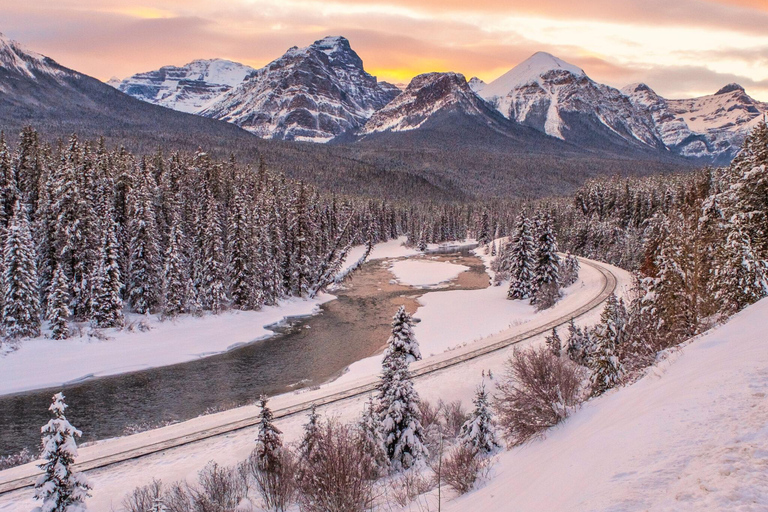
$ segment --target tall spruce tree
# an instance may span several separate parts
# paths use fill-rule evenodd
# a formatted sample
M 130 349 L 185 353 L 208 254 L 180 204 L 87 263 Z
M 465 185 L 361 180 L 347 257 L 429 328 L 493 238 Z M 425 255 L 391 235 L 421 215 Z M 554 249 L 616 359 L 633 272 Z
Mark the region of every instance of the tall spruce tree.
M 69 337 L 70 333 L 68 325 L 69 317 L 71 316 L 70 303 L 69 282 L 63 269 L 58 263 L 55 268 L 48 296 L 47 312 L 46 316 L 50 323 L 51 335 L 52 339 L 65 339 Z
M 412 377 L 408 368 L 410 361 L 420 359 L 418 345 L 410 330 L 410 318 L 402 306 L 396 314 L 388 344 L 382 364 L 382 373 L 379 385 L 378 410 L 386 454 L 393 470 L 397 471 L 410 468 L 427 455 L 429 450 L 423 445 L 424 431 L 420 422 L 419 397 L 413 386 Z
M 81 437 L 81 432 L 72 426 L 64 415 L 64 411 L 67 407 L 62 393 L 58 393 L 53 396 L 53 400 L 49 409 L 54 416 L 42 429 L 42 452 L 40 457 L 44 462 L 38 466 L 43 472 L 36 482 L 34 498 L 42 502 L 41 506 L 36 508 L 33 512 L 84 512 L 86 508 L 85 501 L 90 495 L 91 486 L 86 478 L 82 475 L 73 471 L 72 467 L 78 454 L 77 450 L 76 437 Z
M 509 299 L 517 300 L 530 298 L 534 291 L 534 274 L 535 250 L 529 220 L 524 215 L 520 215 L 513 235 L 508 246 L 510 282 L 508 294 Z
M 162 281 L 160 275 L 160 256 L 159 237 L 154 206 L 154 198 L 155 188 L 154 177 L 146 162 L 142 162 L 138 181 L 129 196 L 129 211 L 130 217 L 128 229 L 130 237 L 130 248 L 128 294 L 132 308 L 139 314 L 146 314 L 156 311 L 161 302 Z
M 40 317 L 38 283 L 35 248 L 30 230 L 26 208 L 17 200 L 6 234 L 3 257 L 4 301 L 2 322 L 5 335 L 11 338 L 34 337 L 40 334 Z
M 124 304 L 121 296 L 123 285 L 119 265 L 119 249 L 117 245 L 116 225 L 109 214 L 103 221 L 103 236 L 100 251 L 100 259 L 94 281 L 95 290 L 93 294 L 95 299 L 92 309 L 93 318 L 98 327 L 107 328 L 123 327 L 124 323 L 123 308 Z
M 559 273 L 560 261 L 557 252 L 557 246 L 552 226 L 551 218 L 545 214 L 540 217 L 536 244 L 534 274 L 534 292 L 531 302 L 548 307 L 556 301 L 559 296 L 560 278 Z

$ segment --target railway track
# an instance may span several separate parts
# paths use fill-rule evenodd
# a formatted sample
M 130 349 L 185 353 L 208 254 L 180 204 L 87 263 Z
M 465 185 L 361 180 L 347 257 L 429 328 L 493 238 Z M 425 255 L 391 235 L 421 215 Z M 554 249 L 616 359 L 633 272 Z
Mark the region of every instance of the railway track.
M 420 365 L 411 371 L 415 379 L 438 372 L 507 348 L 533 338 L 593 311 L 600 306 L 617 287 L 617 279 L 608 269 L 597 263 L 579 258 L 581 264 L 594 268 L 603 275 L 603 285 L 601 291 L 586 304 L 569 313 L 531 330 L 472 350 L 453 355 L 449 355 L 437 361 Z M 249 418 L 231 422 L 184 435 L 79 462 L 75 466 L 75 470 L 85 472 L 136 459 L 164 451 L 255 426 L 258 422 L 258 417 L 254 416 Z M 378 378 L 372 377 L 369 382 L 338 392 L 332 393 L 286 407 L 273 410 L 274 418 L 284 418 L 308 411 L 313 406 L 323 406 L 369 394 L 377 388 Z M 0 471 L 0 495 L 33 486 L 40 472 L 33 468 L 27 474 L 4 478 Z M 14 473 L 13 468 L 6 473 Z

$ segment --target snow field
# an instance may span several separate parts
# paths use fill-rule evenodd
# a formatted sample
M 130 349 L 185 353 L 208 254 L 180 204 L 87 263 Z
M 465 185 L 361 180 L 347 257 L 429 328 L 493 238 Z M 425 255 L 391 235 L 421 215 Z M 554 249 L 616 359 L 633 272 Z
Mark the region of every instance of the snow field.
M 567 290 L 564 299 L 552 310 L 536 314 L 532 307 L 493 297 L 506 287 L 493 287 L 481 290 L 426 293 L 422 298 L 427 303 L 417 310 L 416 317 L 423 320 L 413 328 L 426 361 L 414 364 L 427 364 L 436 360 L 441 347 L 476 343 L 470 348 L 528 330 L 540 322 L 545 323 L 567 309 L 571 311 L 599 292 L 601 284 L 599 273 L 584 265 L 579 281 Z M 181 479 L 194 480 L 199 470 L 210 460 L 229 466 L 245 459 L 254 446 L 256 428 L 248 428 L 227 434 L 88 473 L 88 477 L 94 484 L 93 496 L 88 502 L 90 510 L 119 510 L 122 497 L 136 486 L 148 484 L 154 477 L 169 483 Z M 460 400 L 468 410 L 476 388 L 482 379 L 481 374 L 491 370 L 495 379 L 503 374 L 505 361 L 512 352 L 510 348 L 416 380 L 415 387 L 423 399 L 431 402 Z M 80 458 L 92 458 L 157 442 L 226 423 L 253 417 L 259 412 L 255 406 L 246 406 L 126 437 L 102 441 L 80 449 Z M 317 390 L 308 390 L 276 396 L 269 402 L 273 410 L 284 408 L 336 390 L 375 378 L 380 372 L 380 355 L 355 363 L 347 374 Z M 529 314 L 536 320 L 509 326 L 515 319 L 507 318 L 505 324 L 488 322 L 492 319 L 479 307 L 461 313 L 461 305 L 475 300 L 486 303 L 499 302 L 512 310 L 530 308 Z M 355 421 L 362 412 L 367 397 L 359 397 L 319 408 L 320 414 L 336 416 L 342 421 Z M 31 490 L 23 490 L 0 497 L 0 512 L 32 509 Z M 275 421 L 289 443 L 299 441 L 306 415 L 301 414 Z M 430 296 L 447 295 L 461 293 L 461 299 L 454 295 L 457 307 L 449 313 L 441 313 L 438 308 L 446 306 L 441 303 L 430 304 Z M 631 276 L 622 270 L 610 267 L 619 279 L 621 291 L 631 282 Z M 598 322 L 600 314 L 598 310 L 582 318 L 579 322 L 586 325 Z M 21 466 L 4 472 L 10 478 L 14 474 L 23 474 L 29 467 Z M 464 330 L 447 342 L 442 338 L 460 325 Z M 382 251 L 396 252 L 403 250 L 392 244 Z M 528 343 L 542 343 L 545 335 L 541 335 Z M 489 392 L 493 391 L 493 380 L 486 380 Z M 477 253 L 487 262 L 491 260 L 479 249 Z M 454 356 L 455 352 L 439 354 L 445 357 Z M 445 325 L 447 317 L 453 323 Z M 493 334 L 501 328 L 504 332 Z
M 442 284 L 454 279 L 460 274 L 470 268 L 467 266 L 445 262 L 417 259 L 419 260 L 408 260 L 396 261 L 391 265 L 390 270 L 394 274 L 397 281 L 406 285 L 423 288 L 437 287 Z

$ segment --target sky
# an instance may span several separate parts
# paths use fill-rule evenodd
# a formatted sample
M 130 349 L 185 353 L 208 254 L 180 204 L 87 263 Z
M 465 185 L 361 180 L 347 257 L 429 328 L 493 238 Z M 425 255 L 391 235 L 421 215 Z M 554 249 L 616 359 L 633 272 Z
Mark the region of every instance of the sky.
M 405 85 L 413 76 L 429 71 L 455 71 L 490 82 L 537 51 L 546 51 L 583 68 L 594 80 L 617 87 L 643 81 L 668 99 L 712 94 L 727 83 L 738 82 L 755 98 L 768 102 L 768 0 L 155 0 L 0 0 L 0 32 L 64 65 L 103 80 L 156 69 L 164 65 L 181 65 L 198 58 L 226 58 L 259 68 L 283 54 L 290 46 L 306 46 L 327 35 L 344 35 L 363 60 L 366 70 L 380 79 Z

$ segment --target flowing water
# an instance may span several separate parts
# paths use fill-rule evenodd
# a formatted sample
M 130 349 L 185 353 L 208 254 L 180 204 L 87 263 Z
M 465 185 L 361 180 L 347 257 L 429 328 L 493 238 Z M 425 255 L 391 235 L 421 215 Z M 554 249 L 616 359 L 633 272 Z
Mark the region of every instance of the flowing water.
M 352 363 L 382 351 L 388 338 L 391 319 L 398 307 L 403 304 L 412 314 L 417 306 L 416 298 L 426 291 L 394 283 L 388 261 L 374 261 L 366 264 L 347 281 L 343 288 L 334 292 L 338 298 L 323 305 L 317 315 L 294 320 L 288 325 L 275 329 L 279 333 L 271 337 L 218 355 L 180 364 L 119 375 L 98 378 L 63 387 L 69 406 L 67 416 L 71 423 L 83 431 L 82 441 L 90 441 L 122 435 L 131 431 L 189 419 L 207 413 L 254 402 L 260 394 L 274 395 L 321 384 L 338 376 Z M 27 446 L 34 454 L 39 446 L 40 427 L 50 418 L 47 409 L 53 394 L 62 389 L 54 388 L 0 397 L 0 455 L 15 453 Z M 471 268 L 441 290 L 487 288 L 488 280 L 482 262 L 467 249 L 425 256 L 431 259 L 462 264 Z

